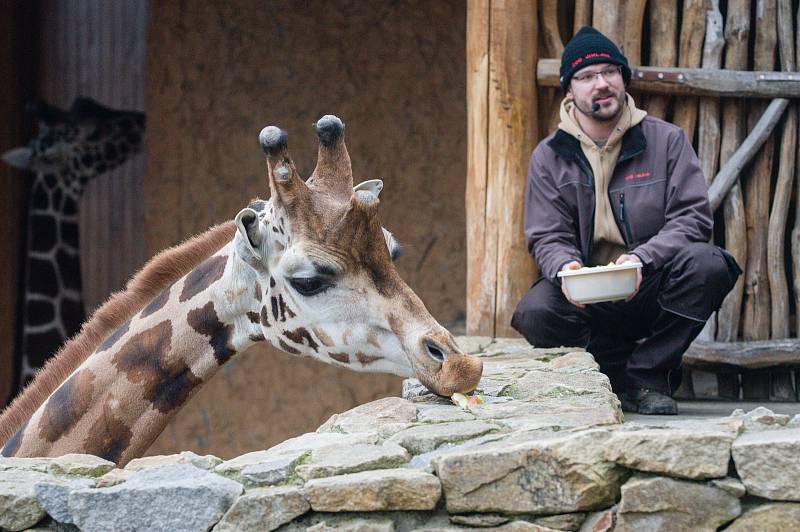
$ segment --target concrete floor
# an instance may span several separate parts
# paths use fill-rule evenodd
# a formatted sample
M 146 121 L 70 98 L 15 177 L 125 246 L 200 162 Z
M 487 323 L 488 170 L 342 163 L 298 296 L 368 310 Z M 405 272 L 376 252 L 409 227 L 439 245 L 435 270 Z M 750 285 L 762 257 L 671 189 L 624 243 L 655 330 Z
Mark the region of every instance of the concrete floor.
M 748 412 L 760 406 L 770 409 L 775 413 L 793 416 L 800 413 L 800 402 L 743 402 L 700 400 L 689 401 L 685 400 L 678 401 L 679 409 L 679 416 L 651 416 L 625 413 L 625 421 L 643 421 L 668 418 L 675 419 L 703 419 L 729 416 L 736 409 L 741 409 Z

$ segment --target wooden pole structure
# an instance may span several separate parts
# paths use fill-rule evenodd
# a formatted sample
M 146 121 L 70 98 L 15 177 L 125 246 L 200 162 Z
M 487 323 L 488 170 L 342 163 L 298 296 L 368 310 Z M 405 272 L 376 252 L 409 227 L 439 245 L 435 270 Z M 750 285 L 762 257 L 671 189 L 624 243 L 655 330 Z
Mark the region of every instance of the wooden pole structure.
M 623 24 L 624 20 L 622 16 L 624 0 L 595 0 L 592 16 L 592 25 L 599 31 L 619 46 L 623 43 L 624 36 L 623 29 Z
M 592 0 L 575 0 L 575 12 L 573 24 L 573 35 L 578 32 L 579 29 L 584 26 L 591 25 L 592 19 Z
M 678 6 L 676 0 L 662 0 L 650 4 L 649 14 L 651 47 L 649 65 L 653 67 L 672 67 L 676 65 L 677 57 L 676 42 Z M 669 97 L 665 95 L 650 95 L 645 107 L 649 115 L 666 120 L 669 101 Z
M 646 0 L 627 0 L 625 7 L 625 12 L 623 24 L 623 40 L 621 44 L 622 52 L 626 57 L 630 65 L 641 65 L 641 42 L 645 9 L 647 4 Z
M 535 264 L 528 254 L 523 231 L 523 204 L 528 160 L 536 140 L 538 127 L 536 100 L 535 68 L 537 59 L 537 2 L 517 0 L 470 0 L 467 5 L 468 165 L 466 195 L 468 248 L 467 333 L 494 336 L 516 335 L 509 324 L 515 306 L 537 275 Z
M 683 6 L 683 16 L 679 42 L 678 63 L 679 67 L 695 68 L 700 67 L 703 48 L 702 44 L 705 31 L 706 0 L 685 0 Z M 675 102 L 675 106 L 673 122 L 684 130 L 691 142 L 694 138 L 698 109 L 698 100 L 694 98 L 678 98 Z
M 564 47 L 560 34 L 558 20 L 558 0 L 542 0 L 540 4 L 540 27 L 544 35 L 543 41 L 545 45 L 545 56 L 560 60 Z M 541 89 L 540 95 L 543 108 L 543 113 L 546 118 L 543 122 L 544 128 L 539 132 L 542 138 L 555 129 L 560 121 L 560 103 L 563 97 L 562 92 L 559 85 L 556 89 Z

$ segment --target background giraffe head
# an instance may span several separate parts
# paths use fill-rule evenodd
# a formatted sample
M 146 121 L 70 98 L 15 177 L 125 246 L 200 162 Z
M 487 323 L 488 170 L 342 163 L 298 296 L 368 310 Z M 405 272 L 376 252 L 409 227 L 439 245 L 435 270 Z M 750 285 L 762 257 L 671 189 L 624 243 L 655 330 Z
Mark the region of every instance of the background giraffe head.
M 354 189 L 350 159 L 344 141 L 344 124 L 336 116 L 326 115 L 314 125 L 319 142 L 317 166 L 307 181 L 301 179 L 288 152 L 286 133 L 273 125 L 261 131 L 260 142 L 267 156 L 271 202 L 255 202 L 236 216 L 237 233 L 234 245 L 237 255 L 256 272 L 262 305 L 259 320 L 263 336 L 275 346 L 292 354 L 311 356 L 325 362 L 359 371 L 392 373 L 403 376 L 417 376 L 430 390 L 442 395 L 470 391 L 478 384 L 482 371 L 482 361 L 462 353 L 449 332 L 432 317 L 422 302 L 398 275 L 392 261 L 398 248 L 390 233 L 382 228 L 378 215 L 380 182 L 366 182 Z
M 145 120 L 144 112 L 114 110 L 99 104 L 90 98 L 78 97 L 69 110 L 65 111 L 41 101 L 30 104 L 27 108 L 39 121 L 39 133 L 27 145 L 9 150 L 3 154 L 4 161 L 13 167 L 44 174 L 51 174 L 67 181 L 70 191 L 79 195 L 89 180 L 118 166 L 141 151 Z

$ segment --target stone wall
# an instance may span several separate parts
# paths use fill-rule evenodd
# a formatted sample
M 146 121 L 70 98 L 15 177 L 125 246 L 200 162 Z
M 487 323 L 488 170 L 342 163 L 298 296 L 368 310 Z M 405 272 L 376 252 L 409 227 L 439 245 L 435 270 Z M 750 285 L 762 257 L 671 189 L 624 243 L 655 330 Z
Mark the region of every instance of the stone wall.
M 486 402 L 461 408 L 426 392 L 415 380 L 406 381 L 403 396 L 382 399 L 333 416 L 316 431 L 227 461 L 191 453 L 136 459 L 123 469 L 93 456 L 75 455 L 52 459 L 0 459 L 0 527 L 9 530 L 124 530 L 265 530 L 434 531 L 475 529 L 515 531 L 791 530 L 800 520 L 800 415 L 791 418 L 762 409 L 703 421 L 657 418 L 650 422 L 625 423 L 615 395 L 589 353 L 564 350 L 537 350 L 520 341 L 461 338 L 459 344 L 484 358 L 485 370 L 479 391 Z

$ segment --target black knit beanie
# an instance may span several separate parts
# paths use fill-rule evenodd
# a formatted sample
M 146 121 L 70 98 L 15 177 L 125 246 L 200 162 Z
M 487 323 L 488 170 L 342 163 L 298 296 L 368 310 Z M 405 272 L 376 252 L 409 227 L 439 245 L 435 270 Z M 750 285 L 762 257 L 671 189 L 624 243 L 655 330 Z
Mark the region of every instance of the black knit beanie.
M 594 28 L 589 26 L 583 26 L 566 45 L 562 54 L 560 72 L 560 82 L 563 92 L 566 93 L 572 76 L 581 69 L 592 64 L 603 63 L 615 64 L 621 66 L 622 74 L 626 87 L 631 80 L 631 71 L 627 60 L 616 45 L 604 35 Z

